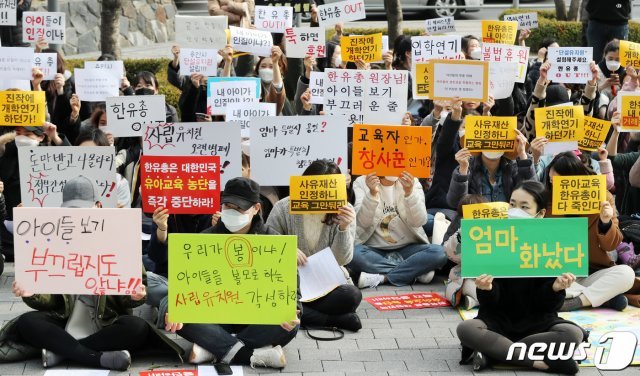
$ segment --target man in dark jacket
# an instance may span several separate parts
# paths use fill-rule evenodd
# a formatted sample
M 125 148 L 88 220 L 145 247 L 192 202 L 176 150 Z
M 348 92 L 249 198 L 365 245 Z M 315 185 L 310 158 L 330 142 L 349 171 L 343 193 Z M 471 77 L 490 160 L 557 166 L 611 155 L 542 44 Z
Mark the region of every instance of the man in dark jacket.
M 586 9 L 589 15 L 589 21 L 587 31 L 587 38 L 588 46 L 593 47 L 593 57 L 596 62 L 602 58 L 605 45 L 614 38 L 624 40 L 628 39 L 629 29 L 628 22 L 631 17 L 631 0 L 589 0 Z

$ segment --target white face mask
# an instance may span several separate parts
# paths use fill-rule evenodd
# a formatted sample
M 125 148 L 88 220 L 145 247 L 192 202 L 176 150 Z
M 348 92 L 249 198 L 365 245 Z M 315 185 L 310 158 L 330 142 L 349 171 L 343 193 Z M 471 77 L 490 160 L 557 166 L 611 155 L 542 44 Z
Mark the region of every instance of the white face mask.
M 608 70 L 613 72 L 617 71 L 620 67 L 620 62 L 615 60 L 607 60 L 606 62 L 606 66 Z
M 470 58 L 476 60 L 481 60 L 482 56 L 482 52 L 481 48 L 472 48 L 469 53 Z
M 508 209 L 508 218 L 511 219 L 531 219 L 535 217 L 522 209 L 520 208 L 512 208 Z
M 23 147 L 34 147 L 39 145 L 40 141 L 35 139 L 33 139 L 27 136 L 21 135 L 17 135 L 15 138 L 15 143 L 18 148 Z
M 399 178 L 400 177 L 394 176 L 385 176 L 386 181 L 387 180 L 395 183 Z
M 501 158 L 504 154 L 504 152 L 482 152 L 482 155 L 489 159 L 494 160 Z
M 444 111 L 441 111 L 440 119 L 446 119 L 449 114 L 449 112 L 442 110 Z
M 223 209 L 221 215 L 221 219 L 225 226 L 229 231 L 234 232 L 241 230 L 251 222 L 252 218 L 251 214 L 245 214 L 241 213 L 236 210 L 232 209 Z
M 465 129 L 460 129 L 458 132 L 459 138 L 462 138 L 465 134 Z
M 265 68 L 261 68 L 259 71 L 259 75 L 262 81 L 266 83 L 271 83 L 273 80 L 273 69 Z
M 341 68 L 342 60 L 341 56 L 339 55 L 335 58 L 334 62 L 335 68 Z

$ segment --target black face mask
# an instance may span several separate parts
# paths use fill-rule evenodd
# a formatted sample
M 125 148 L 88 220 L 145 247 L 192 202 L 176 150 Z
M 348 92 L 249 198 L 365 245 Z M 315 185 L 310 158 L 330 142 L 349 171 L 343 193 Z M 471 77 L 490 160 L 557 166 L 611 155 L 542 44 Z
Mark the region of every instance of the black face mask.
M 155 95 L 155 93 L 153 89 L 147 88 L 141 88 L 136 90 L 135 91 L 135 95 Z

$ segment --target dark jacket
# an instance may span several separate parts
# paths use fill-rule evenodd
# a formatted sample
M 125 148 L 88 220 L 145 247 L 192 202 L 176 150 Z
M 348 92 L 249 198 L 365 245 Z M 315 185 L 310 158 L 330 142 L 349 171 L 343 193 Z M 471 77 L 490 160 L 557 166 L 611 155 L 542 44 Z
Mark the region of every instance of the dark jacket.
M 612 165 L 616 182 L 616 198 L 615 203 L 621 215 L 630 215 L 636 213 L 640 213 L 640 188 L 633 187 L 629 184 L 630 178 L 630 171 L 634 164 L 640 157 L 640 152 L 631 152 L 629 153 L 618 154 L 614 157 L 609 157 L 612 163 Z
M 447 193 L 449 189 L 451 181 L 451 177 L 458 164 L 455 159 L 455 155 L 460 149 L 460 145 L 458 133 L 462 121 L 452 121 L 450 113 L 440 128 L 435 142 L 436 154 L 436 161 L 431 167 L 434 172 L 431 188 L 425 194 L 425 202 L 427 209 L 434 208 L 446 208 L 455 210 L 456 206 L 450 206 L 447 202 Z
M 182 118 L 182 122 L 196 122 L 197 120 L 196 113 L 207 113 L 207 86 L 202 86 L 198 88 L 189 83 L 180 98 L 184 97 L 184 101 L 180 106 Z
M 23 0 L 22 5 L 18 5 L 16 9 L 16 26 L 0 26 L 0 38 L 3 47 L 29 47 L 31 44 L 23 42 L 23 32 L 22 21 L 23 13 L 29 11 L 31 6 L 31 0 Z M 16 0 L 16 4 L 20 1 Z
M 589 20 L 593 20 L 604 23 L 614 25 L 622 25 L 627 24 L 631 17 L 631 0 L 589 0 L 586 9 L 589 15 Z

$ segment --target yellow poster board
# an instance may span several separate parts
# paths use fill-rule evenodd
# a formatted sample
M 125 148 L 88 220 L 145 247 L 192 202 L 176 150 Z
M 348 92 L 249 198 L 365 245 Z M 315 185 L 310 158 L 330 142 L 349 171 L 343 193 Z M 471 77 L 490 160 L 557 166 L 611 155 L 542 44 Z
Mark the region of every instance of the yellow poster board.
M 470 115 L 465 117 L 465 138 L 464 147 L 473 152 L 481 152 L 485 151 L 492 152 L 507 152 L 515 150 L 517 134 L 516 132 L 517 124 L 517 117 L 479 116 L 474 116 Z
M 607 200 L 606 191 L 606 177 L 603 175 L 591 175 L 587 176 L 554 176 L 552 180 L 553 189 L 552 206 L 552 215 L 584 215 L 600 213 L 601 203 Z
M 430 61 L 425 63 L 418 63 L 414 65 L 413 76 L 414 77 L 413 84 L 413 99 L 428 99 L 432 96 L 433 90 L 433 63 L 434 62 Z
M 506 21 L 484 20 L 482 22 L 482 39 L 483 43 L 511 44 L 515 44 L 518 25 L 518 21 Z
M 0 125 L 5 126 L 41 126 L 45 124 L 47 108 L 46 105 L 45 91 L 2 91 L 0 94 Z
M 348 204 L 347 199 L 346 180 L 344 175 L 340 174 L 334 174 L 330 175 L 296 176 L 290 176 L 290 214 L 297 214 L 339 213 L 339 208 Z
M 619 50 L 620 63 L 622 67 L 627 67 L 630 63 L 635 69 L 640 68 L 640 43 L 635 43 L 624 40 L 621 40 L 620 43 L 620 52 Z
M 611 126 L 611 122 L 587 116 L 584 116 L 584 130 L 582 139 L 579 141 L 578 145 L 579 149 L 586 151 L 595 151 L 603 145 Z
M 627 93 L 623 92 L 618 94 L 619 102 L 618 108 L 621 116 L 620 123 L 620 131 L 640 131 L 640 95 L 635 95 L 635 93 Z
M 383 60 L 382 59 L 382 50 L 383 48 L 382 33 L 377 33 L 377 34 L 354 36 L 341 36 L 341 56 L 343 61 L 348 62 L 355 62 L 358 58 L 369 63 Z
M 463 101 L 476 101 L 487 102 L 489 95 L 489 62 L 484 61 L 462 60 L 432 60 L 433 68 L 433 100 L 446 100 L 458 97 Z
M 504 219 L 508 218 L 508 211 L 510 207 L 509 203 L 503 202 L 492 202 L 488 203 L 472 204 L 463 206 L 463 219 Z
M 545 137 L 551 142 L 557 142 L 578 141 L 583 138 L 584 120 L 584 111 L 582 106 L 558 106 L 554 107 L 535 108 L 535 125 L 537 137 Z

